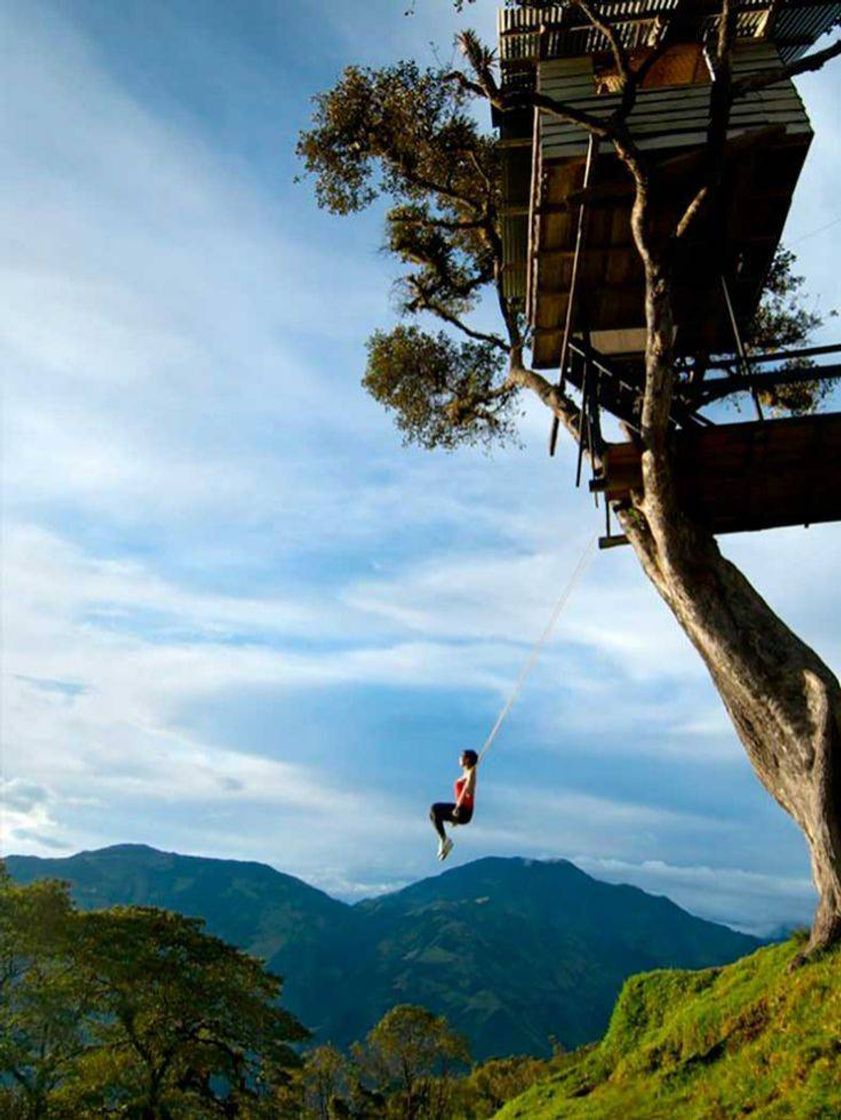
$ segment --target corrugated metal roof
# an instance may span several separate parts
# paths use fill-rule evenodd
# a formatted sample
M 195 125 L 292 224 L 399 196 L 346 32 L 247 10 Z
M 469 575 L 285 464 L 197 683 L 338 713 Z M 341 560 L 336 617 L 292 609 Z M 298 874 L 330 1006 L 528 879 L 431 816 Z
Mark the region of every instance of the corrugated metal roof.
M 786 62 L 802 56 L 812 44 L 825 33 L 841 22 L 841 3 L 829 3 L 811 7 L 799 6 L 795 4 L 784 4 L 779 10 L 775 21 L 773 38 L 781 44 L 781 53 Z M 799 39 L 804 39 L 803 45 L 788 48 L 784 45 L 787 39 L 793 42 Z
M 610 49 L 605 37 L 592 26 L 578 7 L 571 3 L 542 4 L 538 2 L 529 7 L 501 9 L 498 18 L 500 57 L 506 81 L 510 71 L 512 79 L 523 64 L 535 61 L 539 57 L 550 58 L 582 56 Z M 771 34 L 766 36 L 777 45 L 784 61 L 796 60 L 824 33 L 841 22 L 841 3 L 814 4 L 814 0 L 785 0 L 777 9 Z M 653 44 L 659 36 L 664 18 L 675 12 L 681 0 L 605 0 L 600 10 L 612 22 L 626 47 L 633 49 Z M 764 36 L 767 16 L 772 7 L 768 0 L 742 0 L 737 17 L 737 33 L 742 37 Z M 706 0 L 698 5 L 699 29 L 716 21 L 718 5 Z

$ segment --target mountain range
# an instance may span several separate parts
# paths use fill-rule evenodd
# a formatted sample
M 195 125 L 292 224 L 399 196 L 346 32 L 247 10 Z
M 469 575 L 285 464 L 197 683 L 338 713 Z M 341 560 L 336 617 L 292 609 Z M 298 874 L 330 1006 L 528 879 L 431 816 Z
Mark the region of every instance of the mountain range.
M 121 904 L 156 906 L 203 918 L 209 931 L 266 960 L 270 969 L 284 977 L 283 1004 L 313 1031 L 317 1042 L 331 1041 L 342 1047 L 362 1038 L 390 1007 L 399 1003 L 423 1004 L 468 1036 L 475 1059 L 512 1053 L 547 1054 L 553 1039 L 569 1049 L 602 1036 L 623 981 L 631 974 L 663 967 L 698 968 L 727 963 L 761 946 L 757 939 L 691 915 L 666 898 L 651 895 L 635 887 L 599 882 L 567 861 L 487 857 L 385 895 L 349 906 L 298 879 L 262 864 L 185 856 L 140 845 L 120 845 L 59 859 L 9 855 L 5 863 L 13 879 L 24 884 L 44 877 L 69 881 L 74 901 L 85 909 Z

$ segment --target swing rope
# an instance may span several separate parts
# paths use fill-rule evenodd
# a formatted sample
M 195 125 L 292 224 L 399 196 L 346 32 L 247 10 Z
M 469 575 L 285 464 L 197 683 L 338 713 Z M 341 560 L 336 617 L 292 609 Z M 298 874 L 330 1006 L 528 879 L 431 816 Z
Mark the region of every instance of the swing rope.
M 503 723 L 514 704 L 526 679 L 541 653 L 553 630 L 557 621 L 576 585 L 586 569 L 592 557 L 593 546 L 596 540 L 595 534 L 587 543 L 570 578 L 555 605 L 544 630 L 532 648 L 530 654 L 522 668 L 510 696 L 499 715 L 478 756 L 477 766 L 491 747 Z

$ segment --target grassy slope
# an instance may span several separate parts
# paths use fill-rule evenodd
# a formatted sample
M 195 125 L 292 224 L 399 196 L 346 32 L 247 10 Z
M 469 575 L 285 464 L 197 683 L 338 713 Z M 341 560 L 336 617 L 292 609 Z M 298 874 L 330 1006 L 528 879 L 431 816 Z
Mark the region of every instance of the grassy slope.
M 800 946 L 793 940 L 761 950 L 730 965 L 698 971 L 661 970 L 632 977 L 625 983 L 604 1038 L 550 1079 L 540 1082 L 500 1111 L 497 1120 L 661 1120 L 721 1120 L 749 1115 L 753 1120 L 837 1120 L 841 1115 L 841 947 L 815 963 L 788 973 L 787 966 Z

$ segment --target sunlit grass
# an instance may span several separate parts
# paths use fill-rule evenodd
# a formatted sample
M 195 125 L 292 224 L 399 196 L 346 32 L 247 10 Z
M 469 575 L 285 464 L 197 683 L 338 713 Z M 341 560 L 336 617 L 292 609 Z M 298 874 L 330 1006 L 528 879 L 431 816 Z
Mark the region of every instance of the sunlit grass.
M 661 970 L 630 978 L 624 985 L 603 1041 L 553 1077 L 539 1083 L 500 1111 L 498 1120 L 607 1120 L 616 1116 L 628 1120 L 722 1120 L 745 1116 L 763 1120 L 837 1120 L 841 1115 L 841 948 L 797 970 L 788 967 L 803 945 L 798 938 L 763 949 L 728 966 L 697 971 Z

